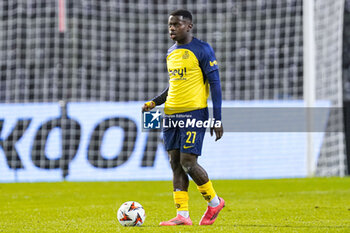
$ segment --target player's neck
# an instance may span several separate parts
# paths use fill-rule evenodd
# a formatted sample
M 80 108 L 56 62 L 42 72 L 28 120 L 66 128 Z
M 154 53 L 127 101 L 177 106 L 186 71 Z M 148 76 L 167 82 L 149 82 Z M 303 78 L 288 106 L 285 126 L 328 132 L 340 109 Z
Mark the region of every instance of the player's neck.
M 184 40 L 176 41 L 176 45 L 184 45 L 190 43 L 192 41 L 193 37 L 194 36 L 190 35 L 189 36 L 183 39 Z

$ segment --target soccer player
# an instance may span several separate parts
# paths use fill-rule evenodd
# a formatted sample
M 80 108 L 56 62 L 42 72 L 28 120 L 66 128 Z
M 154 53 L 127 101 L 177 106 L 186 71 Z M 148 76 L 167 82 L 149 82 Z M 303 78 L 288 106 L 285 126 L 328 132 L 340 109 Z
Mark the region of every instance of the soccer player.
M 191 31 L 193 27 L 192 16 L 190 12 L 186 10 L 176 10 L 171 13 L 168 20 L 168 26 L 170 37 L 176 43 L 168 50 L 167 57 L 167 67 L 169 75 L 169 87 L 142 107 L 142 111 L 148 111 L 159 105 L 165 103 L 165 121 L 170 120 L 174 121 L 187 119 L 199 121 L 204 121 L 208 119 L 207 99 L 209 95 L 209 85 L 212 97 L 213 105 L 213 115 L 216 122 L 215 127 L 210 129 L 211 135 L 215 132 L 216 137 L 215 141 L 220 139 L 223 134 L 223 128 L 221 124 L 221 88 L 217 63 L 214 52 L 210 45 L 192 36 Z M 188 175 L 193 179 L 197 186 L 199 191 L 208 203 L 207 209 L 199 223 L 201 225 L 212 225 L 225 204 L 225 201 L 220 197 L 216 193 L 206 171 L 197 163 L 197 159 L 201 154 L 202 146 L 205 133 L 205 128 L 194 125 L 183 127 L 170 125 L 169 127 L 163 128 L 163 136 L 165 147 L 168 152 L 171 166 L 173 173 L 173 194 L 175 205 L 177 209 L 177 216 L 169 221 L 159 223 L 163 226 L 180 225 L 193 225 L 189 215 L 188 203 L 189 199 L 188 193 L 189 179 Z

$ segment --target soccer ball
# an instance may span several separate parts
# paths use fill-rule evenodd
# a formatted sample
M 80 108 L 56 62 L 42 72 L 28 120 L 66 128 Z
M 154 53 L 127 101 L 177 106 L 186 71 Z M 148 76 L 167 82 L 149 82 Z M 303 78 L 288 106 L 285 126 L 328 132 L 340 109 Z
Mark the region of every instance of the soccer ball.
M 122 226 L 141 226 L 144 222 L 146 217 L 145 215 L 145 211 L 141 204 L 137 202 L 133 201 L 130 201 L 123 203 L 118 210 L 117 215 L 118 220 Z

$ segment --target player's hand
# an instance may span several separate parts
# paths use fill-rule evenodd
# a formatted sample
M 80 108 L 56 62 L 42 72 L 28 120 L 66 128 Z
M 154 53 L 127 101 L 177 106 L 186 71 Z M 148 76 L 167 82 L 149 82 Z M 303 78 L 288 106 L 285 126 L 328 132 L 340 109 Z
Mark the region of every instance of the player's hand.
M 220 126 L 221 127 L 215 127 L 215 126 L 210 129 L 210 133 L 212 137 L 213 136 L 213 132 L 215 132 L 216 137 L 215 141 L 219 140 L 223 135 L 224 131 L 223 129 L 222 122 Z
M 156 105 L 154 101 L 150 101 L 148 102 L 147 102 L 143 105 L 142 109 L 142 113 L 143 112 L 147 111 L 145 112 L 152 110 Z

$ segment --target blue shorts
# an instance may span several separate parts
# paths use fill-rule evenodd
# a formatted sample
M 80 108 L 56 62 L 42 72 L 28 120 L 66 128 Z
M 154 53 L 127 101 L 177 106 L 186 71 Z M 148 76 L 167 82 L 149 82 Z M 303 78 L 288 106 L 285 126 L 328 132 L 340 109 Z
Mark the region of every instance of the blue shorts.
M 203 122 L 208 120 L 209 116 L 207 107 L 202 109 L 187 112 L 170 115 L 166 115 L 164 118 L 163 131 L 163 138 L 166 151 L 177 149 L 184 153 L 188 153 L 197 155 L 201 155 L 201 152 L 206 129 L 205 127 L 200 127 L 194 122 L 201 121 Z

